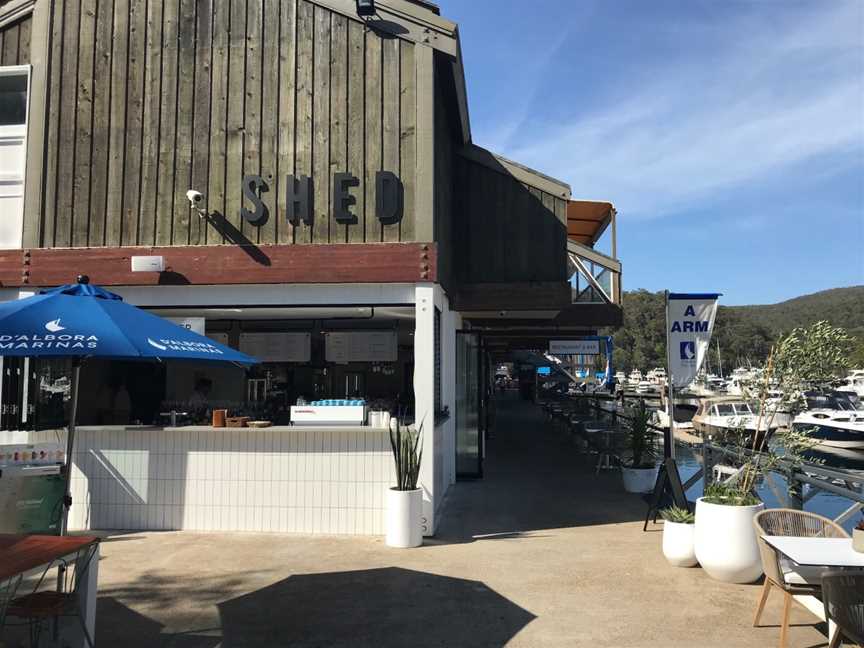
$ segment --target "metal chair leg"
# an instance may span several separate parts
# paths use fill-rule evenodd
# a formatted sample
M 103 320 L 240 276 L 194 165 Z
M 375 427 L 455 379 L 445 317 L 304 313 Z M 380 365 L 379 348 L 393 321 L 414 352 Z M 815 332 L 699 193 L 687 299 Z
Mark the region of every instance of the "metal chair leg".
M 90 635 L 80 609 L 80 607 L 76 606 L 76 616 L 78 619 L 87 644 L 90 648 L 94 648 L 94 642 Z

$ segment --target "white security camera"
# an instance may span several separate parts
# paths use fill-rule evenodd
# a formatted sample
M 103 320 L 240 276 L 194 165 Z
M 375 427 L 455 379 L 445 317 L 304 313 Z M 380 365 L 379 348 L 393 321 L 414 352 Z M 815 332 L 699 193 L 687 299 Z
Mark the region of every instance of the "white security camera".
M 193 207 L 198 205 L 202 201 L 204 197 L 202 193 L 193 189 L 191 189 L 186 192 L 186 196 L 189 201 Z

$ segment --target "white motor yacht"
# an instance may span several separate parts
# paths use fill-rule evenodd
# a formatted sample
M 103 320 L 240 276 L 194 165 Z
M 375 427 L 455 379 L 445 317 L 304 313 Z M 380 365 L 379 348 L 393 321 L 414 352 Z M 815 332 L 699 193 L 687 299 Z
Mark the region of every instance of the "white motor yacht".
M 630 373 L 628 379 L 628 384 L 635 386 L 639 384 L 643 380 L 643 376 L 641 371 L 637 369 L 633 369 Z
M 818 441 L 817 449 L 832 449 L 851 450 L 864 452 L 864 411 L 855 409 L 849 404 L 838 400 L 835 404 L 837 408 L 809 410 L 795 417 L 793 424 L 795 428 L 806 433 L 810 437 Z
M 758 405 L 747 401 L 739 397 L 725 396 L 719 397 L 706 398 L 701 402 L 693 419 L 693 426 L 696 431 L 704 436 L 725 436 L 731 433 L 742 432 L 747 436 L 746 442 L 749 446 L 757 432 L 761 435 L 767 432 L 769 436 L 779 427 L 775 421 L 770 420 L 771 416 L 764 416 L 760 417 Z
M 853 370 L 847 377 L 843 379 L 841 385 L 836 390 L 856 394 L 859 400 L 864 400 L 864 370 Z

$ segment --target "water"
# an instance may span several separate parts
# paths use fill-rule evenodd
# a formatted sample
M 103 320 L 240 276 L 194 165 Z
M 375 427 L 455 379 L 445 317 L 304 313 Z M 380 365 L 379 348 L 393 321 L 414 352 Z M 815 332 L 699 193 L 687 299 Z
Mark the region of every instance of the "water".
M 805 503 L 804 509 L 832 519 L 837 517 L 851 506 L 854 501 L 820 490 L 814 497 Z M 758 488 L 758 494 L 768 508 L 789 507 L 786 500 L 787 484 L 781 475 L 771 473 Z M 702 468 L 698 450 L 678 444 L 676 448 L 676 460 L 682 480 L 684 483 Z M 835 455 L 813 452 L 813 458 L 825 459 L 824 467 L 842 470 L 864 471 L 864 458 L 852 457 L 839 457 Z M 688 500 L 693 501 L 702 496 L 704 480 L 700 479 L 687 491 Z M 863 516 L 859 513 L 843 524 L 844 528 L 849 532 Z M 804 484 L 804 498 L 810 493 L 810 486 Z M 864 480 L 864 473 L 862 473 L 858 488 L 864 488 L 861 484 Z M 774 490 L 766 481 L 773 482 Z

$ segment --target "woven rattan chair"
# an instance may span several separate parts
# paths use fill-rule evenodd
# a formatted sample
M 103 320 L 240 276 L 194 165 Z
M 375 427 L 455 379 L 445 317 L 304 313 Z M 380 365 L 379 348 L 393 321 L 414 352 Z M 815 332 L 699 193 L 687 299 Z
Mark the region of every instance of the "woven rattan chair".
M 763 540 L 762 535 L 777 536 L 846 538 L 850 537 L 841 526 L 829 519 L 815 514 L 791 509 L 769 509 L 757 514 L 754 518 L 753 522 L 765 574 L 765 581 L 754 619 L 754 627 L 758 627 L 767 599 L 773 586 L 784 593 L 784 603 L 779 646 L 785 648 L 788 634 L 790 610 L 794 595 L 821 595 L 821 582 L 817 579 L 804 579 L 780 556 L 776 550 Z
M 864 570 L 827 572 L 823 577 L 822 584 L 826 618 L 837 624 L 838 629 L 832 638 L 829 648 L 838 648 L 841 644 L 841 639 L 845 638 L 856 643 L 860 646 L 864 646 Z

